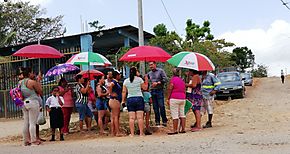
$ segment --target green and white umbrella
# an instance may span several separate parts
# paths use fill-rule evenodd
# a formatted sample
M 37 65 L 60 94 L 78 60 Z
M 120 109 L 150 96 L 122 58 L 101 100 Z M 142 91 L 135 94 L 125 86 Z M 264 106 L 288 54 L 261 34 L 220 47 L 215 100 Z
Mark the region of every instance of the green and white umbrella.
M 202 54 L 194 52 L 183 51 L 176 54 L 170 58 L 167 62 L 177 67 L 184 68 L 193 69 L 199 71 L 208 71 L 215 70 L 215 67 L 211 60 L 206 56 Z
M 73 56 L 66 62 L 67 64 L 82 65 L 92 65 L 105 66 L 112 65 L 110 61 L 107 58 L 100 54 L 91 52 L 83 52 L 78 54 L 77 54 Z

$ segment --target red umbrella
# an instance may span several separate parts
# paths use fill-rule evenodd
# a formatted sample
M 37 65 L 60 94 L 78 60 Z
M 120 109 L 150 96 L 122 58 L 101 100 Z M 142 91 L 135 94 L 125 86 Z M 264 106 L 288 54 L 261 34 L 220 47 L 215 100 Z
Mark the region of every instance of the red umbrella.
M 33 45 L 29 45 L 24 47 L 20 49 L 12 55 L 15 56 L 30 58 L 60 58 L 64 56 L 65 55 L 61 53 L 57 50 L 56 49 L 46 45 L 35 44 Z
M 88 76 L 90 80 L 94 80 L 95 78 L 99 76 L 103 76 L 104 74 L 101 72 L 97 70 L 84 70 L 80 72 L 76 75 L 82 74 L 81 75 L 84 77 L 82 78 L 88 78 Z
M 140 46 L 131 49 L 118 60 L 123 61 L 154 61 L 165 62 L 171 57 L 167 52 L 162 49 L 158 47 L 152 46 Z

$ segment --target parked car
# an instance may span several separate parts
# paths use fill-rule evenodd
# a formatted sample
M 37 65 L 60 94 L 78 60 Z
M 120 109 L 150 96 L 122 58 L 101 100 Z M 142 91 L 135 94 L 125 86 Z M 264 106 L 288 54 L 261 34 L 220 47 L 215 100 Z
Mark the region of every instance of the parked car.
M 223 72 L 218 74 L 217 73 L 217 77 L 221 82 L 220 86 L 219 84 L 218 86 L 218 90 L 216 94 L 217 97 L 229 97 L 236 96 L 242 98 L 246 97 L 245 96 L 245 89 L 244 82 L 241 77 L 239 72 Z
M 247 86 L 252 86 L 253 84 L 253 78 L 251 73 L 241 73 L 242 80 L 243 78 L 244 80 L 244 84 Z

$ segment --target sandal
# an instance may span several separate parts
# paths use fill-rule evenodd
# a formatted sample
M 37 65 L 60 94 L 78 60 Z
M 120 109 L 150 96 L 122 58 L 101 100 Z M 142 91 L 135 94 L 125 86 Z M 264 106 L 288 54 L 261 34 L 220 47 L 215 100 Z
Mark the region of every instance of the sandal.
M 40 138 L 39 137 L 38 141 L 43 142 L 45 142 L 47 140 Z
M 32 141 L 31 146 L 36 146 L 41 144 L 43 142 L 37 141 L 33 142 Z
M 32 144 L 29 142 L 25 142 L 23 146 L 30 146 Z
M 185 130 L 178 132 L 180 133 L 187 133 L 184 131 Z
M 123 137 L 123 134 L 116 134 L 116 137 Z
M 196 132 L 202 130 L 202 129 L 197 127 L 193 127 L 191 130 L 192 132 Z
M 178 134 L 178 132 L 169 132 L 168 135 L 173 135 Z

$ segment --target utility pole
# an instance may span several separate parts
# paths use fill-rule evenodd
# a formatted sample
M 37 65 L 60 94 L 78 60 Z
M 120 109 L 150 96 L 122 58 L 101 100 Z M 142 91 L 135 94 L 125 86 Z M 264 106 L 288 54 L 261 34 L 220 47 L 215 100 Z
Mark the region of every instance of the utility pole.
M 144 46 L 144 40 L 143 25 L 143 17 L 142 4 L 142 0 L 138 0 L 138 25 L 139 31 L 138 35 L 139 41 L 139 46 Z M 140 68 L 139 66 L 140 72 L 143 75 L 145 75 L 145 62 L 143 61 L 140 62 Z

